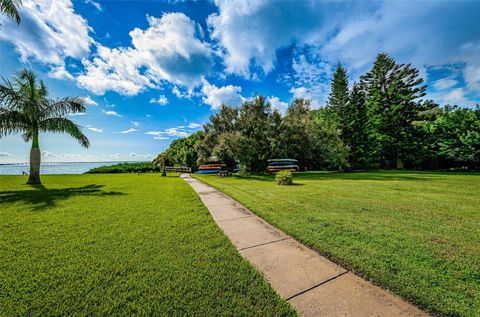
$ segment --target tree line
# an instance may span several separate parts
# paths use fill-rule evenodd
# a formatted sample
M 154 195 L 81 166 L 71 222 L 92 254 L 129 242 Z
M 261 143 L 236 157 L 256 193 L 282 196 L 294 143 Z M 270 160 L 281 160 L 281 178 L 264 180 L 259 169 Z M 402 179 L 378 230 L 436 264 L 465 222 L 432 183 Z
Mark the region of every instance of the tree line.
M 469 108 L 447 105 L 442 107 L 431 100 L 425 98 L 427 88 L 417 69 L 408 64 L 400 64 L 384 52 L 378 55 L 371 69 L 350 86 L 347 71 L 341 64 L 337 65 L 331 84 L 331 91 L 325 106 L 313 111 L 309 100 L 295 98 L 283 116 L 268 103 L 264 97 L 258 96 L 237 107 L 223 104 L 218 113 L 211 116 L 204 129 L 186 138 L 175 140 L 166 151 L 160 154 L 168 163 L 194 167 L 212 160 L 220 161 L 232 167 L 239 161 L 244 172 L 263 172 L 269 158 L 293 158 L 299 160 L 302 169 L 354 170 L 399 168 L 420 169 L 480 169 L 480 107 Z

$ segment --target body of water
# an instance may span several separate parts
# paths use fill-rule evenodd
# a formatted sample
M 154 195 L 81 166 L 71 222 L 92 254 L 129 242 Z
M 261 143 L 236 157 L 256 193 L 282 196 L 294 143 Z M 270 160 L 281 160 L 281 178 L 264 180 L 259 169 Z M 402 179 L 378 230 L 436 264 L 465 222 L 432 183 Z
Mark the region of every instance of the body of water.
M 40 170 L 42 175 L 51 174 L 80 174 L 84 173 L 93 168 L 103 166 L 107 166 L 126 162 L 76 162 L 54 163 L 49 163 L 41 164 L 41 168 Z M 29 164 L 0 164 L 0 175 L 22 175 L 22 172 L 29 173 Z

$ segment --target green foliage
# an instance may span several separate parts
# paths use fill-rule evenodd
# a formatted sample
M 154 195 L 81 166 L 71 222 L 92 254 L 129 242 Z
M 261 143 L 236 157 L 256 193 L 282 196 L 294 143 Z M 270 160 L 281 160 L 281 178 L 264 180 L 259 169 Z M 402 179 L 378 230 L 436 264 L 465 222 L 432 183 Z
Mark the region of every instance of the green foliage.
M 338 64 L 335 71 L 333 77 L 331 84 L 331 91 L 327 103 L 327 111 L 331 112 L 333 118 L 335 118 L 339 125 L 342 130 L 347 123 L 346 120 L 349 114 L 347 109 L 347 105 L 349 100 L 348 75 L 346 70 L 341 63 Z
M 18 24 L 21 22 L 21 17 L 18 11 L 18 8 L 22 5 L 22 1 L 20 0 L 0 0 L 0 14 L 4 14 L 14 21 Z
M 283 170 L 285 171 L 280 171 L 275 174 L 275 180 L 278 185 L 292 185 L 293 183 L 293 176 L 291 172 L 289 171 Z
M 97 316 L 297 316 L 292 307 L 278 295 L 255 269 L 245 261 L 211 218 L 209 212 L 189 185 L 178 177 L 161 177 L 157 174 L 113 174 L 107 175 L 44 175 L 44 186 L 22 186 L 23 176 L 0 176 L 0 282 L 0 316 L 70 316 L 74 315 Z
M 197 166 L 198 154 L 195 146 L 200 136 L 200 132 L 197 132 L 185 138 L 180 138 L 173 141 L 172 142 L 167 150 L 163 154 L 166 159 L 166 165 L 170 165 L 190 167 L 196 170 Z
M 478 106 L 474 109 L 466 109 L 446 106 L 442 111 L 441 115 L 434 121 L 427 126 L 428 129 L 431 134 L 434 141 L 432 150 L 436 152 L 440 160 L 447 166 L 452 166 L 456 167 L 461 166 L 473 168 L 480 168 L 480 107 Z
M 395 171 L 380 172 L 359 172 L 351 173 L 303 172 L 295 173 L 295 184 L 301 185 L 286 188 L 275 184 L 272 176 L 261 176 L 220 178 L 198 175 L 194 176 L 223 191 L 270 223 L 348 269 L 358 272 L 415 304 L 439 316 L 467 316 L 476 317 L 480 311 L 480 281 L 479 277 L 480 239 L 479 229 L 480 217 L 480 173 L 470 173 Z
M 114 174 L 119 173 L 137 173 L 142 172 L 140 173 L 153 172 L 159 172 L 161 167 L 151 162 L 129 162 L 127 163 L 121 163 L 113 165 L 108 166 L 104 166 L 93 168 L 86 172 L 86 174 L 95 174 L 110 173 Z
M 326 106 L 316 110 L 310 109 L 310 100 L 294 99 L 284 116 L 274 109 L 260 96 L 245 102 L 238 109 L 224 104 L 198 134 L 187 142 L 188 138 L 175 141 L 165 153 L 165 159 L 176 164 L 193 161 L 196 156 L 198 164 L 212 161 L 221 161 L 232 169 L 239 161 L 245 174 L 262 172 L 265 168 L 267 160 L 274 157 L 289 157 L 298 159 L 301 169 L 325 169 L 329 170 L 395 168 L 433 169 L 438 168 L 480 168 L 479 147 L 479 110 L 447 107 L 443 109 L 430 100 L 422 101 L 427 89 L 418 71 L 409 64 L 400 64 L 387 54 L 383 53 L 378 55 L 370 71 L 360 77 L 360 83 L 354 83 L 349 91 L 347 70 L 339 63 L 335 71 L 331 85 L 331 91 Z M 191 150 L 192 155 L 180 154 Z

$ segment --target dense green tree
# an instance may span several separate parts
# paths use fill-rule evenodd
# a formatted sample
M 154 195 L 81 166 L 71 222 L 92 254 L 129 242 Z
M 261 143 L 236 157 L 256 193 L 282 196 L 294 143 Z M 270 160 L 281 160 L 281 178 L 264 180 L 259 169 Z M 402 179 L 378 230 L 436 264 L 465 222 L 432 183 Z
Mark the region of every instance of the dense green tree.
M 196 132 L 187 137 L 177 139 L 172 142 L 169 147 L 164 153 L 168 159 L 168 163 L 179 166 L 183 166 L 190 167 L 196 169 L 197 167 L 198 154 L 195 146 L 199 138 L 200 132 Z
M 417 100 L 425 95 L 426 87 L 416 68 L 412 68 L 410 64 L 397 64 L 393 58 L 384 53 L 378 55 L 371 70 L 361 77 L 361 86 L 365 89 L 367 107 L 372 125 L 378 133 L 372 145 L 380 147 L 381 151 L 377 161 L 381 166 L 402 168 L 405 161 L 409 159 L 410 150 L 413 143 L 414 127 L 413 122 L 417 120 L 422 109 L 422 103 Z
M 198 141 L 195 146 L 198 156 L 198 164 L 203 164 L 212 161 L 220 161 L 225 163 L 229 167 L 235 166 L 236 159 L 235 156 L 235 151 L 236 141 L 238 137 L 237 125 L 238 115 L 238 109 L 223 104 L 217 114 L 211 116 L 209 122 L 204 126 L 204 130 L 198 136 Z
M 271 156 L 271 146 L 270 142 L 272 134 L 272 114 L 271 105 L 267 103 L 264 97 L 258 96 L 252 100 L 244 102 L 240 108 L 237 124 L 238 136 L 237 134 L 234 150 L 235 156 L 241 163 L 243 169 L 248 172 L 257 172 L 264 171 L 267 165 L 267 161 Z
M 30 174 L 27 184 L 40 184 L 40 170 L 41 154 L 39 146 L 39 132 L 65 133 L 75 138 L 83 147 L 88 147 L 90 143 L 86 136 L 83 134 L 79 126 L 65 117 L 70 113 L 80 113 L 85 112 L 84 99 L 67 97 L 62 99 L 56 100 L 48 99 L 48 92 L 47 88 L 42 81 L 38 81 L 36 75 L 30 70 L 22 69 L 13 79 L 13 83 L 8 80 L 4 80 L 4 84 L 0 84 L 0 137 L 15 133 L 23 133 L 23 139 L 27 142 L 32 140 L 32 145 L 30 153 Z
M 480 106 L 477 105 L 476 109 L 471 109 L 447 106 L 442 110 L 442 114 L 433 122 L 428 125 L 429 130 L 435 140 L 432 151 L 435 151 L 441 161 L 441 166 L 445 167 L 449 166 L 456 167 L 480 168 Z
M 349 99 L 348 76 L 346 70 L 341 63 L 338 63 L 335 71 L 333 77 L 331 84 L 331 91 L 327 103 L 327 111 L 330 111 L 332 116 L 338 123 L 341 130 L 345 126 L 348 114 L 347 108 L 347 104 Z

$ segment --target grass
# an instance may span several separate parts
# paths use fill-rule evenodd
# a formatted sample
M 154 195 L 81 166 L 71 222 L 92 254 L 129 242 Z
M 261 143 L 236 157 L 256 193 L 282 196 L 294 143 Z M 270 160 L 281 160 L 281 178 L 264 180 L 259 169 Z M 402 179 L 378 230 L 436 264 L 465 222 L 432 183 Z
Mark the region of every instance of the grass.
M 211 218 L 208 212 L 191 188 L 177 176 L 161 177 L 157 174 L 125 175 L 76 175 L 42 176 L 43 186 L 25 186 L 26 177 L 0 175 L 0 316 L 104 315 L 125 316 L 137 315 L 160 316 L 296 316 L 291 306 L 280 298 L 263 279 L 238 253 Z
M 271 223 L 340 264 L 366 277 L 430 312 L 446 316 L 480 316 L 480 173 L 459 173 L 390 172 L 341 173 L 311 172 L 294 173 L 294 182 L 297 186 L 277 186 L 272 176 L 263 176 L 222 178 L 206 175 L 195 175 L 200 179 L 225 192 Z

